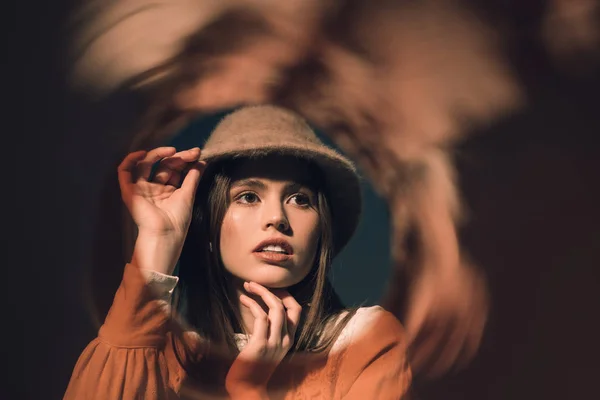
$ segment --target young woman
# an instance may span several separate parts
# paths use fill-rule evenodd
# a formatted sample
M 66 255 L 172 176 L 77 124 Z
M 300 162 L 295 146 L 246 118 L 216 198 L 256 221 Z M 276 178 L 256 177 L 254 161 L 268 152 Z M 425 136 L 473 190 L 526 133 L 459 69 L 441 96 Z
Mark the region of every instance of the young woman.
M 351 162 L 321 143 L 303 119 L 287 110 L 267 105 L 241 108 L 225 117 L 213 132 L 201 153 L 199 147 L 177 153 L 174 148 L 165 147 L 128 154 L 118 169 L 122 198 L 138 229 L 133 256 L 125 268 L 123 279 L 110 311 L 98 335 L 79 357 L 64 399 L 168 399 L 175 398 L 304 399 L 399 399 L 406 393 L 412 375 L 406 361 L 406 344 L 402 327 L 395 317 L 380 307 L 345 308 L 326 278 L 333 258 L 350 239 L 358 223 L 361 205 L 359 180 Z

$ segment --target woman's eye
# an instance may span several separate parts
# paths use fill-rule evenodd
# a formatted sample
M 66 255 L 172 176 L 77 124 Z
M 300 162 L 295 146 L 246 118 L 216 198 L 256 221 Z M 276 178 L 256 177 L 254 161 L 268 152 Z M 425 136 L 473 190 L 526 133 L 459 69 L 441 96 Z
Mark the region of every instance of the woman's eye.
M 294 204 L 301 206 L 306 206 L 310 205 L 310 200 L 309 196 L 306 195 L 301 193 L 298 193 L 290 197 L 290 201 Z
M 250 204 L 254 203 L 258 201 L 258 197 L 255 193 L 247 192 L 248 193 L 243 193 L 237 197 L 237 201 L 238 201 L 245 204 Z

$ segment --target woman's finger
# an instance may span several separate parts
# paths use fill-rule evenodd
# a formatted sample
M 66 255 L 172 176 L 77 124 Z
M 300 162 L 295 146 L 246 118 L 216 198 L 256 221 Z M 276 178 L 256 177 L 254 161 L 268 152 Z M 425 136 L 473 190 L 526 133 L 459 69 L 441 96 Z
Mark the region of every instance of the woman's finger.
M 280 298 L 284 307 L 286 311 L 287 317 L 287 326 L 289 334 L 293 338 L 295 337 L 295 333 L 299 323 L 302 311 L 302 307 L 296 300 L 288 291 L 281 289 L 276 289 L 272 291 L 276 296 Z
M 171 169 L 180 171 L 184 169 L 188 164 L 198 161 L 201 153 L 200 148 L 196 147 L 194 148 L 178 152 L 171 156 L 165 158 L 161 160 L 161 166 Z
M 282 337 L 287 334 L 287 317 L 285 309 L 281 300 L 271 292 L 263 286 L 255 282 L 245 282 L 244 287 L 249 293 L 253 293 L 260 296 L 269 309 L 268 315 L 270 324 L 269 337 L 269 343 L 276 346 L 280 345 Z
M 147 151 L 141 150 L 129 154 L 125 157 L 118 167 L 118 179 L 121 192 L 123 200 L 128 203 L 131 196 L 131 185 L 133 182 L 133 171 L 140 160 L 143 159 Z
M 181 180 L 182 171 L 189 165 L 189 163 L 180 158 L 175 158 L 176 154 L 174 156 L 166 158 L 160 160 L 155 167 L 155 172 L 151 173 L 148 180 L 157 183 L 179 187 Z
M 194 148 L 178 152 L 171 156 L 161 159 L 156 167 L 156 170 L 153 176 L 150 176 L 150 180 L 157 183 L 179 187 L 182 182 L 181 178 L 185 169 L 189 170 L 198 160 L 201 153 L 200 148 L 194 146 Z
M 158 161 L 166 157 L 169 157 L 174 155 L 176 151 L 175 147 L 168 146 L 166 147 L 162 147 L 156 148 L 148 152 L 145 158 L 137 164 L 139 174 L 137 178 L 147 180 L 149 179 L 152 171 L 153 165 Z
M 268 327 L 269 323 L 268 316 L 256 301 L 252 299 L 248 296 L 241 294 L 239 299 L 242 305 L 246 306 L 251 312 L 254 318 L 253 331 L 251 340 L 254 342 L 258 342 L 262 344 L 267 344 L 268 335 Z
M 169 169 L 164 168 L 160 168 L 157 172 L 150 177 L 152 182 L 155 183 L 166 185 L 168 185 L 170 181 L 174 180 L 172 179 L 173 175 L 177 175 L 178 173 L 176 171 Z
M 201 151 L 199 147 L 195 147 L 190 149 L 181 151 L 173 155 L 174 159 L 176 157 L 182 160 L 184 163 L 188 163 L 198 161 Z
M 191 198 L 192 202 L 194 201 L 197 190 L 203 171 L 205 170 L 206 164 L 205 162 L 195 162 L 187 172 L 181 184 L 181 189 L 185 194 Z

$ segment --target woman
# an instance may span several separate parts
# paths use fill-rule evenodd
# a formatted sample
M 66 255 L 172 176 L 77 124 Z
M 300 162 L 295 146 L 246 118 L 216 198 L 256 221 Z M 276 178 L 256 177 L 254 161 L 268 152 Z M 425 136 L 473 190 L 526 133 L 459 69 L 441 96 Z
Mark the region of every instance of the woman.
M 81 354 L 64 399 L 257 398 L 398 399 L 406 392 L 411 376 L 406 360 L 404 332 L 396 317 L 379 307 L 345 309 L 326 278 L 333 258 L 350 239 L 358 223 L 361 205 L 359 180 L 351 162 L 322 144 L 304 121 L 294 113 L 272 106 L 251 106 L 231 113 L 218 124 L 201 153 L 198 147 L 177 153 L 170 146 L 128 154 L 118 169 L 122 198 L 138 228 L 134 251 L 110 311 L 98 335 Z M 179 259 L 178 277 L 173 275 Z M 178 314 L 170 312 L 171 302 Z

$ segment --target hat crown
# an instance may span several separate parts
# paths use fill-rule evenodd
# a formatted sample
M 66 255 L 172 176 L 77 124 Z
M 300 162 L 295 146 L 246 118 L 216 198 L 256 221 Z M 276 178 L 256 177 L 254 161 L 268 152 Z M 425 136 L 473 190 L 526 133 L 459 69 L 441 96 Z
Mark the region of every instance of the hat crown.
M 205 144 L 203 151 L 210 154 L 214 151 L 222 151 L 232 147 L 274 147 L 284 145 L 297 147 L 310 146 L 324 146 L 306 121 L 298 115 L 290 111 L 270 105 L 260 105 L 258 106 L 249 106 L 238 110 L 226 116 L 216 127 Z

